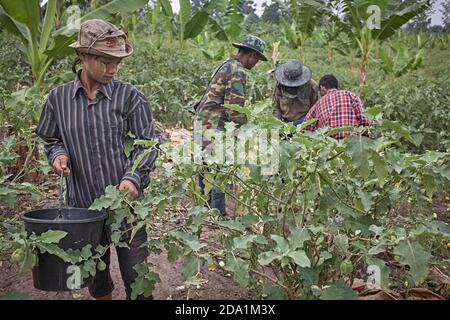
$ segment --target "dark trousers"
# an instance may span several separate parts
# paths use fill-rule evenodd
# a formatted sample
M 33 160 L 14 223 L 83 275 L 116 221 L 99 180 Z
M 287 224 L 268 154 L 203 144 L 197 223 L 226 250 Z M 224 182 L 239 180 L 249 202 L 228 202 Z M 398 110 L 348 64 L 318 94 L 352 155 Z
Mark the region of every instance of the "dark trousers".
M 225 197 L 225 193 L 220 191 L 220 190 L 215 187 L 213 187 L 209 195 L 209 198 L 208 203 L 211 208 L 215 208 L 219 210 L 222 215 L 225 215 L 226 213 Z M 201 193 L 204 194 L 204 190 L 205 186 L 203 179 L 204 179 L 202 174 L 201 173 L 198 177 L 198 179 L 199 185 L 201 189 Z
M 131 243 L 129 242 L 131 231 L 125 233 L 121 240 L 125 242 L 129 245 L 129 248 L 121 248 L 116 246 L 116 250 L 118 258 L 120 273 L 125 286 L 126 296 L 127 300 L 130 300 L 131 296 L 131 284 L 135 281 L 137 274 L 133 267 L 138 264 L 146 260 L 148 256 L 148 251 L 146 246 L 141 247 L 147 240 L 147 234 L 144 226 L 136 234 Z M 111 277 L 109 268 L 110 266 L 110 250 L 109 247 L 102 259 L 108 267 L 103 271 L 97 271 L 92 283 L 89 287 L 89 292 L 93 298 L 99 298 L 107 295 L 113 292 L 114 288 L 114 284 Z M 109 226 L 105 226 L 102 236 L 101 245 L 108 246 L 111 242 L 109 228 Z M 152 297 L 146 298 L 142 296 L 137 296 L 138 300 L 152 299 Z

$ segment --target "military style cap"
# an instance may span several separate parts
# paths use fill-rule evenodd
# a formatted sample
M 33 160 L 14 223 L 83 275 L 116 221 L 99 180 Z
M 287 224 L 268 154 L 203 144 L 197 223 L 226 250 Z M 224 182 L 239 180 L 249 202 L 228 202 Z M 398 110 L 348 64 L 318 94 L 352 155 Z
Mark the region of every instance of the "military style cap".
M 312 75 L 311 71 L 308 67 L 304 65 L 298 60 L 293 59 L 287 61 L 287 62 L 278 66 L 275 71 L 275 76 L 278 82 L 283 85 L 289 87 L 297 87 L 302 85 L 306 83 L 311 80 Z
M 264 41 L 261 39 L 257 37 L 252 35 L 248 35 L 242 42 L 233 43 L 233 46 L 237 48 L 241 48 L 242 47 L 251 49 L 257 52 L 262 56 L 261 60 L 267 61 L 267 57 L 265 56 L 263 52 L 264 52 L 266 46 Z
M 112 24 L 106 21 L 98 19 L 93 19 L 85 21 L 81 25 L 77 41 L 68 46 L 81 52 L 108 57 L 123 58 L 128 56 L 133 52 L 133 48 L 128 43 L 126 34 L 122 31 Z

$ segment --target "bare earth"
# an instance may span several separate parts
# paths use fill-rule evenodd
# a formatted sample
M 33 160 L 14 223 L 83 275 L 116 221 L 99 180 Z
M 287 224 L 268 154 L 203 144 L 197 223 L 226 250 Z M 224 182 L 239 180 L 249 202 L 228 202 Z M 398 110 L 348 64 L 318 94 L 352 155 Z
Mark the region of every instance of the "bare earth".
M 211 272 L 205 265 L 202 271 L 202 278 L 208 281 L 199 288 L 192 286 L 188 289 L 184 286 L 181 277 L 181 270 L 182 266 L 181 262 L 169 262 L 164 249 L 159 255 L 152 254 L 148 260 L 155 266 L 151 270 L 159 274 L 161 282 L 156 284 L 153 294 L 154 299 L 164 300 L 169 299 L 179 300 L 190 299 L 218 299 L 233 300 L 250 299 L 250 295 L 246 289 L 240 287 L 225 270 L 219 268 Z M 21 274 L 18 272 L 19 266 L 6 261 L 0 268 L 0 299 L 7 294 L 23 293 L 31 299 L 42 300 L 81 300 L 92 299 L 86 288 L 69 292 L 46 292 L 34 288 L 31 271 Z M 110 270 L 112 278 L 116 287 L 113 293 L 113 299 L 125 299 L 126 297 L 123 283 L 121 277 L 116 253 L 113 248 Z M 53 207 L 57 207 L 57 202 L 45 200 L 37 204 L 30 199 L 30 203 L 22 202 L 20 209 L 14 211 L 24 212 L 33 209 Z

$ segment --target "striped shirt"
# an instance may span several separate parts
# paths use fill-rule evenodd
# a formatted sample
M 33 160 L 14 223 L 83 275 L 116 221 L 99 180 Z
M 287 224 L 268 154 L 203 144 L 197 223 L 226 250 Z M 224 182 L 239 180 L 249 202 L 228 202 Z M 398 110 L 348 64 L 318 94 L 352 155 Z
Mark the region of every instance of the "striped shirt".
M 306 130 L 314 130 L 322 127 L 337 128 L 347 126 L 357 127 L 360 126 L 367 126 L 371 125 L 371 121 L 364 115 L 364 109 L 363 104 L 359 96 L 352 92 L 345 90 L 330 89 L 327 94 L 318 100 L 305 117 L 304 122 L 314 118 L 318 120 L 306 128 Z M 351 135 L 351 131 L 346 131 L 335 134 L 333 138 L 341 139 Z
M 107 185 L 117 185 L 123 180 L 133 181 L 140 193 L 149 184 L 149 173 L 153 167 L 157 154 L 154 150 L 142 160 L 134 172 L 131 170 L 134 162 L 144 150 L 144 146 L 135 146 L 128 158 L 125 153 L 125 139 L 129 131 L 138 139 L 149 140 L 154 138 L 154 124 L 150 105 L 145 96 L 131 85 L 115 79 L 100 87 L 95 100 L 89 100 L 87 93 L 79 78 L 80 72 L 73 81 L 53 89 L 47 97 L 36 132 L 45 142 L 44 148 L 51 165 L 56 157 L 60 155 L 68 155 L 71 172 L 68 181 L 68 206 L 88 208 L 96 198 L 104 194 Z

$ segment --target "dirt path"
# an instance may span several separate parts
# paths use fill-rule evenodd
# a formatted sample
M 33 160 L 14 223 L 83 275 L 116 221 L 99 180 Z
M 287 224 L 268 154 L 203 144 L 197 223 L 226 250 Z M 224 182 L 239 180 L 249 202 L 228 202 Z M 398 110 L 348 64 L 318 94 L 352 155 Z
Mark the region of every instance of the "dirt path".
M 52 292 L 45 292 L 34 288 L 31 272 L 19 274 L 17 265 L 8 265 L 0 268 L 0 296 L 10 293 L 24 293 L 28 295 L 33 299 L 68 300 L 82 300 L 91 299 L 87 289 L 76 290 L 72 292 L 64 292 L 60 293 Z M 183 282 L 181 278 L 181 263 L 175 262 L 169 262 L 166 258 L 166 252 L 160 253 L 162 254 L 150 256 L 149 261 L 156 266 L 151 270 L 159 274 L 161 282 L 157 284 L 153 293 L 154 298 L 163 300 L 170 299 L 178 300 L 187 299 L 188 295 L 188 290 L 183 286 Z M 189 291 L 189 299 L 238 299 L 250 299 L 248 292 L 235 283 L 230 276 L 228 276 L 221 270 L 210 271 L 205 267 L 202 274 L 208 282 L 199 289 L 191 287 Z M 111 274 L 116 287 L 113 293 L 113 299 L 125 299 L 125 293 L 123 283 L 121 278 L 115 250 L 112 250 Z

